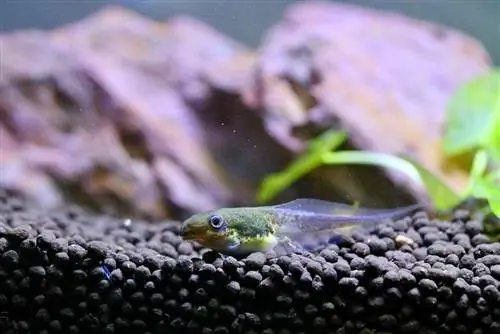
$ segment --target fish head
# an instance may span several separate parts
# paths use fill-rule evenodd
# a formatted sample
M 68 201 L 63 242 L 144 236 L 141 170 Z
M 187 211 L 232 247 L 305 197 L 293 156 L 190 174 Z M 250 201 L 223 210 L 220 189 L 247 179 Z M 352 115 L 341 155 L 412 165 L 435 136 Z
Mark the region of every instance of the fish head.
M 263 251 L 267 251 L 275 246 L 277 242 L 274 232 L 265 215 L 257 210 L 236 208 L 228 208 L 195 214 L 183 222 L 180 232 L 180 236 L 185 240 L 190 240 L 198 243 L 203 246 L 225 254 L 239 254 Z
M 232 223 L 231 214 L 224 209 L 205 212 L 194 214 L 183 222 L 180 231 L 180 236 L 185 240 L 194 241 L 205 247 L 218 251 L 224 251 L 233 247 L 238 243 L 238 234 Z

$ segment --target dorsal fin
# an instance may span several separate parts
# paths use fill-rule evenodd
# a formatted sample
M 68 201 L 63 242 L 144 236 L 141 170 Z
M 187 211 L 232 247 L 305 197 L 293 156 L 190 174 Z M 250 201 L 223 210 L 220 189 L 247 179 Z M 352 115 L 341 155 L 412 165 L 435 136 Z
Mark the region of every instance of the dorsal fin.
M 318 199 L 306 198 L 300 198 L 295 200 L 281 204 L 273 206 L 274 208 L 279 209 L 296 211 L 305 212 L 310 212 L 320 214 L 347 215 L 351 215 L 355 213 L 363 212 L 364 209 L 359 208 L 353 205 L 349 205 L 341 203 L 327 201 Z
M 363 219 L 379 219 L 396 217 L 408 214 L 421 206 L 418 204 L 408 206 L 389 209 L 365 208 L 354 205 L 350 205 L 342 203 L 328 201 L 324 200 L 307 198 L 302 198 L 274 206 L 273 209 L 294 211 L 300 213 L 312 213 L 325 215 L 332 215 L 338 218 L 345 217 L 363 217 Z

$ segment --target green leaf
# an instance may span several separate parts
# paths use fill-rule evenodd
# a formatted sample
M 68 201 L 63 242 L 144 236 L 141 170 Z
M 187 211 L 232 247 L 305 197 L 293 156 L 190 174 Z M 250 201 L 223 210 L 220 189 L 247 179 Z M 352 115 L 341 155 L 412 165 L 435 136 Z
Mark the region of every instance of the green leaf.
M 488 165 L 488 156 L 485 150 L 479 150 L 475 155 L 472 166 L 470 174 L 470 177 L 474 179 L 481 178 L 485 173 L 487 169 Z
M 494 182 L 490 182 L 486 179 L 477 179 L 473 184 L 471 191 L 471 195 L 478 198 L 482 198 L 498 200 L 500 201 L 500 187 Z
M 498 211 L 500 200 L 500 170 L 497 169 L 487 174 L 486 172 L 488 167 L 488 155 L 486 150 L 479 150 L 475 155 L 470 175 L 468 186 L 466 190 L 465 196 L 472 196 L 476 198 L 482 198 L 487 200 L 494 214 L 498 215 L 497 209 Z
M 489 204 L 493 213 L 499 218 L 500 218 L 500 201 L 491 201 L 490 199 Z
M 452 156 L 468 152 L 481 147 L 485 148 L 494 145 L 500 157 L 500 70 L 495 70 L 488 74 L 472 80 L 463 86 L 452 98 L 447 111 L 447 121 L 443 144 L 444 150 L 447 155 Z
M 494 164 L 500 169 L 500 97 L 497 102 L 496 112 L 495 114 L 495 118 L 492 123 L 497 125 L 493 130 L 490 140 L 490 144 L 488 150 L 489 155 L 492 159 Z
M 494 182 L 500 184 L 500 170 L 496 170 L 491 172 L 484 177 L 488 182 Z
M 496 216 L 500 218 L 500 188 L 497 183 L 492 182 L 488 182 L 485 180 L 479 180 L 474 184 L 474 188 L 472 190 L 472 195 L 479 198 L 483 198 L 487 199 L 490 206 L 491 210 Z
M 478 179 L 473 183 L 471 191 L 472 196 L 478 198 L 482 198 L 487 199 L 492 210 L 494 214 L 500 217 L 500 187 L 497 180 L 484 178 L 485 179 Z
M 421 184 L 421 177 L 412 165 L 399 157 L 387 154 L 374 152 L 362 151 L 340 151 L 338 152 L 328 152 L 323 155 L 323 162 L 327 164 L 350 164 L 371 165 L 395 169 L 400 171 L 410 177 L 413 181 Z
M 416 161 L 408 157 L 402 157 L 407 161 L 413 165 L 418 172 L 421 177 L 427 191 L 428 196 L 430 197 L 433 202 L 434 206 L 439 210 L 445 210 L 453 208 L 463 199 L 460 195 L 456 193 L 442 180 L 423 166 Z
M 486 150 L 480 150 L 475 153 L 474 159 L 472 163 L 472 167 L 469 176 L 468 183 L 466 187 L 463 191 L 463 197 L 467 197 L 471 195 L 472 188 L 473 188 L 475 183 L 479 180 L 483 178 L 488 167 L 488 156 Z
M 325 153 L 322 160 L 327 164 L 354 164 L 375 165 L 381 167 L 389 168 L 397 170 L 405 174 L 416 183 L 425 188 L 434 205 L 438 209 L 448 209 L 453 207 L 461 201 L 460 197 L 442 181 L 432 173 L 416 162 L 410 159 L 381 153 L 361 151 L 340 151 L 342 152 Z
M 327 152 L 337 149 L 347 138 L 347 133 L 344 131 L 336 131 L 330 130 L 309 142 L 309 146 L 306 152 L 295 160 L 282 171 L 268 176 L 263 180 L 257 193 L 257 202 L 261 204 L 269 201 L 279 193 L 292 184 L 297 180 L 322 164 L 322 155 Z

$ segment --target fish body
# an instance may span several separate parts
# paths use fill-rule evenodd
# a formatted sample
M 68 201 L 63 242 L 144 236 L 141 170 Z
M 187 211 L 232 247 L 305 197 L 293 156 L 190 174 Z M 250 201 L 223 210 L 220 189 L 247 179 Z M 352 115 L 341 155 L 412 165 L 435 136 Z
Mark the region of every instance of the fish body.
M 395 209 L 374 209 L 360 208 L 344 204 L 315 199 L 304 198 L 277 205 L 269 206 L 229 208 L 224 208 L 196 214 L 184 221 L 181 228 L 180 235 L 186 240 L 194 240 L 203 246 L 225 254 L 238 254 L 242 255 L 254 252 L 267 252 L 274 249 L 278 245 L 284 246 L 287 252 L 300 249 L 300 241 L 302 237 L 333 231 L 341 233 L 346 233 L 357 227 L 369 226 L 387 219 L 393 220 L 406 216 L 421 206 L 417 204 Z

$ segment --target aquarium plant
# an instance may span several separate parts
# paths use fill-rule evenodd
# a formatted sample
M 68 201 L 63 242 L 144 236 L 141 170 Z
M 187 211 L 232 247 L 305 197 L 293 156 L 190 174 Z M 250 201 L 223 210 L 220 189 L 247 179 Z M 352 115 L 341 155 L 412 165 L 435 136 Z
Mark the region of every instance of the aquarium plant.
M 484 199 L 488 204 L 487 210 L 500 218 L 500 70 L 496 69 L 488 74 L 475 78 L 459 88 L 456 93 L 450 100 L 446 112 L 446 121 L 441 145 L 446 158 L 461 161 L 461 166 L 467 170 L 469 175 L 467 186 L 459 192 L 454 191 L 440 178 L 429 171 L 417 161 L 405 156 L 398 156 L 375 152 L 351 150 L 337 150 L 347 138 L 347 132 L 331 130 L 310 141 L 307 150 L 282 171 L 268 176 L 263 181 L 257 195 L 257 202 L 262 203 L 269 201 L 280 192 L 298 179 L 321 165 L 346 164 L 363 164 L 395 169 L 404 173 L 414 181 L 424 187 L 435 208 L 439 210 L 451 209 L 470 198 Z

